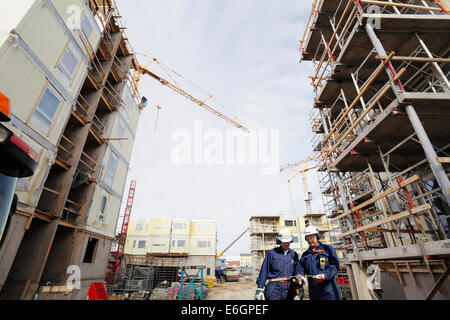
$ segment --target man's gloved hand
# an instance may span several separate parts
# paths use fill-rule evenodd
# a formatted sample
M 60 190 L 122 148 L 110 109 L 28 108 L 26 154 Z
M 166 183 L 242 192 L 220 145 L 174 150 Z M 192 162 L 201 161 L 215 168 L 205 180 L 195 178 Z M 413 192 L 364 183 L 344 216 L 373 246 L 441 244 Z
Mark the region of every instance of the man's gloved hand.
M 255 296 L 255 300 L 265 300 L 264 293 L 264 289 L 258 288 L 256 291 Z
M 321 283 L 325 281 L 326 279 L 324 274 L 322 273 L 317 275 L 316 275 L 313 277 L 316 282 Z
M 306 283 L 306 281 L 305 277 L 301 275 L 297 275 L 295 279 L 295 280 L 298 285 L 302 285 Z

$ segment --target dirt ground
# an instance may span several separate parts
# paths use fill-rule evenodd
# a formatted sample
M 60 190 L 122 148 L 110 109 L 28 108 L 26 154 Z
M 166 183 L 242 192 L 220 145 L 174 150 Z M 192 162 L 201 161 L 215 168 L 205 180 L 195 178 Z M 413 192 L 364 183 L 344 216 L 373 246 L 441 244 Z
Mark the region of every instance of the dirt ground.
M 255 282 L 247 280 L 242 278 L 237 282 L 231 282 L 215 283 L 213 288 L 208 288 L 208 295 L 206 300 L 254 300 L 255 290 L 256 292 L 257 287 Z
M 205 300 L 254 300 L 254 297 L 257 286 L 255 282 L 241 278 L 239 282 L 231 282 L 215 283 L 213 288 L 208 288 L 208 294 Z M 308 289 L 306 285 L 304 288 L 304 295 L 303 300 L 309 300 Z

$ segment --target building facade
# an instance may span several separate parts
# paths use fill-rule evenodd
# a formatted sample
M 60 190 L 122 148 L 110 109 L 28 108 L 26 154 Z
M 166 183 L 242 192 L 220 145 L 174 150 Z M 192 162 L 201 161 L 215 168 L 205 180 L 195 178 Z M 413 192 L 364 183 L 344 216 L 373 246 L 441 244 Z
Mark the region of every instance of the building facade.
M 248 254 L 241 254 L 240 257 L 240 266 L 244 268 L 250 268 L 250 270 L 253 266 L 252 261 L 252 254 L 246 253 Z
M 130 221 L 125 248 L 125 254 L 133 256 L 148 255 L 155 257 L 184 257 L 184 265 L 191 266 L 205 266 L 205 276 L 214 276 L 215 265 L 217 236 L 215 220 L 164 219 L 152 219 L 148 220 Z
M 64 298 L 80 299 L 84 297 L 91 282 L 104 280 L 109 252 L 113 240 L 140 113 L 140 97 L 130 72 L 137 64 L 114 1 L 58 0 L 27 0 L 0 4 L 0 8 L 6 18 L 0 21 L 0 89 L 11 101 L 12 119 L 8 127 L 31 146 L 39 155 L 38 166 L 33 176 L 19 181 L 16 191 L 19 198 L 18 212 L 12 217 L 4 244 L 0 249 L 0 299 L 58 298 L 58 290 L 48 289 L 65 286 L 70 275 L 79 275 L 80 285 Z M 47 290 L 39 290 L 44 284 Z

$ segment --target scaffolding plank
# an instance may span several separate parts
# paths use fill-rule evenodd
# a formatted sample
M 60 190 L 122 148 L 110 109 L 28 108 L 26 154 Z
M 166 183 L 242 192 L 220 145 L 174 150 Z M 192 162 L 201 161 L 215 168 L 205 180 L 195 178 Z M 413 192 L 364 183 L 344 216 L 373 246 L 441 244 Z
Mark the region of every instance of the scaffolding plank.
M 390 60 L 395 61 L 399 61 L 418 62 L 427 63 L 431 62 L 444 63 L 450 63 L 450 58 L 438 58 L 420 57 L 400 56 L 395 56 Z M 387 56 L 375 56 L 376 61 L 377 60 L 384 60 L 388 58 Z
M 450 157 L 437 157 L 437 161 L 440 163 L 450 163 Z
M 400 190 L 402 188 L 412 183 L 419 181 L 420 179 L 419 175 L 415 175 L 402 182 L 397 186 L 391 188 L 383 192 L 369 200 L 363 203 L 340 215 L 336 217 L 331 219 L 332 223 L 343 218 L 349 215 L 358 210 L 363 208 L 376 201 L 390 194 Z
M 440 8 L 435 7 L 431 7 L 415 5 L 400 3 L 396 3 L 384 1 L 363 0 L 360 0 L 360 3 L 365 4 L 371 4 L 381 6 L 389 6 L 405 8 L 406 8 L 429 11 L 436 11 L 441 12 L 444 11 Z
M 335 237 L 339 238 L 342 238 L 346 236 L 360 232 L 369 229 L 398 220 L 402 219 L 411 215 L 419 214 L 424 211 L 431 209 L 431 206 L 428 202 L 427 204 L 417 207 L 414 208 L 409 211 L 410 210 L 388 217 L 389 218 L 384 218 L 374 222 L 347 232 L 340 234 Z

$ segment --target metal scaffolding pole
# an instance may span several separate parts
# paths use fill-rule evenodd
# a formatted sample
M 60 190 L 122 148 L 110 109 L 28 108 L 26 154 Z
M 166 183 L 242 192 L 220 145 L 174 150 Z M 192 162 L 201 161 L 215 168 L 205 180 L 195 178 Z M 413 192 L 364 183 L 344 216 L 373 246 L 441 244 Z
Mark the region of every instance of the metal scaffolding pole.
M 334 175 L 338 186 L 339 192 L 341 196 L 341 201 L 345 212 L 349 211 L 349 207 L 347 202 L 345 198 L 345 191 L 341 180 L 340 175 L 337 171 Z M 324 113 L 322 108 L 320 108 L 320 115 L 321 115 L 324 126 L 325 133 L 328 134 L 329 132 L 328 125 L 326 124 L 325 117 Z M 352 245 L 356 253 L 359 254 L 359 249 L 354 235 L 351 235 L 350 237 Z M 353 227 L 352 222 L 350 217 L 346 217 L 346 224 L 349 230 L 353 230 Z
M 431 143 L 419 118 L 413 106 L 408 104 L 405 109 L 409 119 L 418 137 L 434 175 L 437 180 L 448 203 L 450 204 L 450 182 L 442 165 L 437 160 L 437 155 Z M 383 56 L 388 56 L 376 34 L 371 24 L 365 24 L 366 31 L 378 55 Z M 389 63 L 385 68 L 391 83 L 393 90 L 397 97 L 399 93 L 403 91 L 403 90 L 398 84 L 394 82 L 393 77 L 394 75 L 392 65 Z
M 412 105 L 408 105 L 405 109 L 411 122 L 424 150 L 426 157 L 429 162 L 434 175 L 436 178 L 439 185 L 442 189 L 442 193 L 443 193 L 448 203 L 450 203 L 450 182 L 442 165 L 442 164 L 437 161 L 437 155 L 425 131 L 419 118 Z
M 450 91 L 450 82 L 445 75 L 442 70 L 439 66 L 437 62 L 432 62 L 433 67 L 437 70 L 436 71 L 439 75 L 447 87 L 445 91 Z M 418 35 L 416 32 L 416 36 L 421 46 L 428 56 L 429 58 L 433 58 L 433 56 L 423 41 Z

